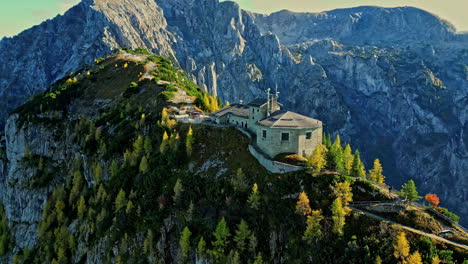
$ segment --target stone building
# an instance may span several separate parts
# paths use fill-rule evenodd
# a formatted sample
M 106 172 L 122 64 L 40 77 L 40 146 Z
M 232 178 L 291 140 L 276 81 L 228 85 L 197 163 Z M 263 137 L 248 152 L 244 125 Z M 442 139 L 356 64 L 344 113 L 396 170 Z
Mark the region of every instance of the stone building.
M 271 158 L 275 157 L 279 154 L 298 154 L 302 156 L 307 157 L 311 155 L 317 145 L 322 142 L 322 122 L 318 120 L 289 111 L 281 110 L 281 105 L 277 101 L 277 96 L 270 99 L 256 99 L 248 104 L 233 104 L 211 114 L 210 117 L 212 121 L 216 123 L 241 127 L 249 132 L 254 140 L 258 148 L 265 154 Z

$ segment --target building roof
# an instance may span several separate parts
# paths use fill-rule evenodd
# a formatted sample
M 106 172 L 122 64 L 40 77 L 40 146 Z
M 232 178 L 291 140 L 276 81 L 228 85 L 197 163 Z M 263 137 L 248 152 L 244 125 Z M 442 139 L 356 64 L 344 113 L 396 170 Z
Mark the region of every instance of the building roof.
M 249 106 L 241 104 L 233 104 L 228 106 L 227 106 L 211 114 L 211 116 L 220 117 L 224 116 L 225 115 L 230 114 L 242 117 L 248 118 L 249 112 Z
M 305 129 L 310 128 L 310 129 L 322 127 L 322 122 L 318 120 L 289 111 L 280 110 L 273 113 L 269 116 L 257 122 L 260 125 L 272 128 L 284 128 L 301 129 Z
M 249 106 L 260 107 L 264 105 L 268 102 L 268 100 L 264 98 L 258 98 L 252 101 L 248 104 Z

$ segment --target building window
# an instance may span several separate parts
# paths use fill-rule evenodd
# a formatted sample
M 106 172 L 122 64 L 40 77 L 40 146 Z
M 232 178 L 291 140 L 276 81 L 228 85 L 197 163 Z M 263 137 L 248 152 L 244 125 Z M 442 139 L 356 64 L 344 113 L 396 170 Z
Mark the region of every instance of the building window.
M 266 130 L 262 130 L 262 138 L 266 138 L 267 136 L 267 131 Z
M 289 133 L 281 133 L 281 141 L 289 141 Z
M 310 131 L 306 131 L 306 139 L 309 140 L 312 138 L 312 132 Z
M 253 107 L 252 109 L 252 113 L 255 113 L 255 109 Z
M 259 109 L 257 109 L 257 112 L 259 112 Z

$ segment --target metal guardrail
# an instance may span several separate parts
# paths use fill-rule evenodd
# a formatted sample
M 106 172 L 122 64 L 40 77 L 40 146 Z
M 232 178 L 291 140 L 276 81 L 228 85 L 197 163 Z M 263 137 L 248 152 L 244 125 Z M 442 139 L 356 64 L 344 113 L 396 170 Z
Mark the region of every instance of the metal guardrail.
M 405 205 L 405 201 L 386 202 L 388 201 L 356 201 L 351 203 L 351 205 L 360 206 L 382 205 Z M 429 211 L 434 214 L 450 223 L 457 228 L 461 229 L 462 230 L 466 233 L 468 234 L 468 230 L 445 215 L 431 208 L 428 208 Z M 413 203 L 413 205 L 416 205 L 420 207 L 424 208 L 427 206 L 424 206 L 418 203 Z
M 431 208 L 428 209 L 428 210 L 433 213 L 437 215 L 438 217 L 442 218 L 450 223 L 456 227 L 462 230 L 466 233 L 468 234 L 468 230 L 448 217 L 445 215 Z

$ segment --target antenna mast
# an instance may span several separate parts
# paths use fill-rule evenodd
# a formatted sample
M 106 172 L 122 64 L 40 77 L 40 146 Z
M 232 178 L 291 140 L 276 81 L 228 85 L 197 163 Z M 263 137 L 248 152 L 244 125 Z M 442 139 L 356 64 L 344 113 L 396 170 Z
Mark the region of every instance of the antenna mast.
M 270 114 L 270 93 L 271 89 L 269 87 L 266 91 L 267 95 L 267 115 L 269 118 Z

